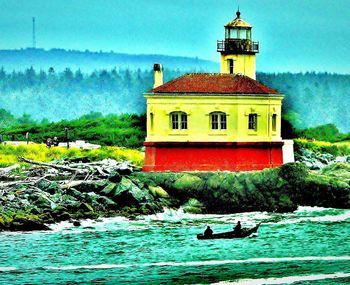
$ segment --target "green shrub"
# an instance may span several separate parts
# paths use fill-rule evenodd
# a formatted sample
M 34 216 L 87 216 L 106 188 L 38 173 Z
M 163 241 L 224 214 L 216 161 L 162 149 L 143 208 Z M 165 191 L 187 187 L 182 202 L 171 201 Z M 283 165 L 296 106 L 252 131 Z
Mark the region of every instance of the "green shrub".
M 306 178 L 309 173 L 309 171 L 305 164 L 301 163 L 289 163 L 282 165 L 279 169 L 279 176 L 289 182 L 297 183 L 302 182 Z

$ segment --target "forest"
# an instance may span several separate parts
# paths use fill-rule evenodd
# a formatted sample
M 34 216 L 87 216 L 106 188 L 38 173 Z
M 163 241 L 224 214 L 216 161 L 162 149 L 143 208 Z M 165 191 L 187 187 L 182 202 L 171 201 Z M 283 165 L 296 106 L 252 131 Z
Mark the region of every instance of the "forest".
M 18 139 L 24 139 L 25 132 L 29 132 L 34 141 L 44 141 L 46 137 L 54 136 L 63 137 L 65 126 L 72 130 L 72 138 L 87 140 L 105 145 L 120 145 L 130 147 L 136 147 L 141 146 L 145 136 L 145 114 L 146 107 L 143 93 L 153 88 L 153 70 L 114 69 L 109 70 L 103 69 L 84 74 L 80 69 L 72 71 L 69 67 L 61 71 L 57 71 L 52 67 L 47 70 L 36 70 L 32 67 L 20 71 L 7 72 L 4 68 L 0 68 L 0 133 L 10 138 L 14 136 Z M 283 103 L 283 134 L 285 138 L 296 136 L 334 141 L 348 139 L 350 128 L 350 113 L 345 111 L 350 108 L 350 75 L 345 75 L 309 72 L 296 74 L 288 73 L 273 74 L 263 73 L 257 73 L 257 80 L 277 90 L 285 95 Z M 181 75 L 186 72 L 180 70 L 164 69 L 165 82 Z
M 0 68 L 0 107 L 26 122 L 30 119 L 37 121 L 50 122 L 76 119 L 91 112 L 98 112 L 104 115 L 130 113 L 141 114 L 145 112 L 145 102 L 143 94 L 152 88 L 153 80 L 153 70 L 125 69 L 98 70 L 88 73 L 84 73 L 79 69 L 74 71 L 68 68 L 60 72 L 51 67 L 47 70 L 36 70 L 31 66 L 23 71 L 6 72 L 4 68 Z M 324 73 L 285 73 L 274 74 L 262 73 L 257 73 L 257 80 L 285 94 L 283 105 L 284 118 L 291 122 L 295 128 L 300 129 L 308 128 L 326 124 L 334 124 L 342 132 L 350 132 L 350 112 L 346 112 L 350 107 L 350 75 L 344 75 Z M 181 75 L 186 72 L 180 70 L 164 69 L 165 82 Z

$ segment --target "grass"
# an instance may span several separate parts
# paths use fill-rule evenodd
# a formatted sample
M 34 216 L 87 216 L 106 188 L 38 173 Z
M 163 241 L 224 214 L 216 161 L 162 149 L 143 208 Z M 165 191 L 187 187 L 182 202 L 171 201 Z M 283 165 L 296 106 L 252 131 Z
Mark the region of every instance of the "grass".
M 38 143 L 46 142 L 47 138 L 57 137 L 60 142 L 65 142 L 65 128 L 69 129 L 69 136 L 72 141 L 77 140 L 83 140 L 104 146 L 121 146 L 129 148 L 137 148 L 142 146 L 146 136 L 146 119 L 145 115 L 126 114 L 120 115 L 114 115 L 109 115 L 103 116 L 96 118 L 91 118 L 87 115 L 75 120 L 67 121 L 62 121 L 54 123 L 31 123 L 19 125 L 15 125 L 7 128 L 0 128 L 0 132 L 3 136 L 3 140 L 13 140 L 26 141 L 26 134 L 29 133 L 29 140 Z
M 304 148 L 309 149 L 315 152 L 325 153 L 329 153 L 333 155 L 350 155 L 350 141 L 345 141 L 333 143 L 329 142 L 313 140 L 312 141 L 304 138 L 299 138 L 294 140 L 295 145 L 296 149 L 300 147 Z
M 111 146 L 105 146 L 99 149 L 90 150 L 86 150 L 75 148 L 54 147 L 48 148 L 43 144 L 32 144 L 28 145 L 21 145 L 17 146 L 7 145 L 0 145 L 0 167 L 5 167 L 16 163 L 20 163 L 18 160 L 18 156 L 22 156 L 28 159 L 43 162 L 48 162 L 65 158 L 82 157 L 88 157 L 95 161 L 110 158 L 118 161 L 125 160 L 129 161 L 138 166 L 143 165 L 144 155 L 140 150 Z

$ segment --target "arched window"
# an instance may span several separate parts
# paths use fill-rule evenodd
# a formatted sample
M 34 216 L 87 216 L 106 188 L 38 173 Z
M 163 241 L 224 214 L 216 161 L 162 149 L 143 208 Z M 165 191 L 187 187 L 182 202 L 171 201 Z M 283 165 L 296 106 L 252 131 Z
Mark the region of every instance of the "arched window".
M 170 124 L 172 129 L 174 130 L 183 129 L 187 129 L 188 127 L 187 118 L 187 114 L 184 112 L 173 112 L 171 113 L 170 114 Z
M 222 112 L 212 112 L 211 114 L 210 112 L 211 129 L 216 130 L 226 130 L 227 128 L 227 117 L 226 113 Z

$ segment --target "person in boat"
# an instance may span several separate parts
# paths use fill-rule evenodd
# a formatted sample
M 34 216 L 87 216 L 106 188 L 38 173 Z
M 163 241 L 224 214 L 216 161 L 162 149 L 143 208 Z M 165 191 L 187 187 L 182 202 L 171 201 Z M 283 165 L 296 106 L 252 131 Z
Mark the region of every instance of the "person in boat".
M 234 233 L 237 234 L 241 234 L 242 230 L 241 224 L 239 220 L 236 225 L 233 230 L 234 230 Z
M 204 232 L 204 236 L 212 236 L 213 232 L 213 230 L 209 227 L 211 226 L 207 226 L 206 230 Z

